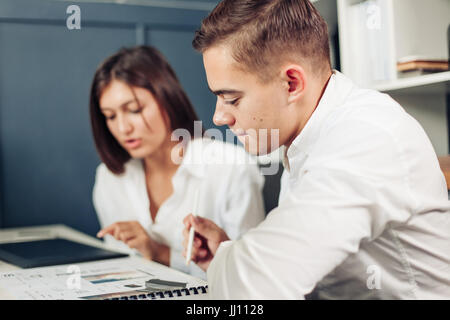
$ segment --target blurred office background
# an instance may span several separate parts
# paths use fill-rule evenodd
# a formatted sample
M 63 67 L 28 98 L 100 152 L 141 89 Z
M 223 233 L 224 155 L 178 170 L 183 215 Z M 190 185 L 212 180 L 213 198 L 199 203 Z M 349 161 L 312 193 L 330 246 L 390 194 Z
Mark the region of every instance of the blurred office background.
M 101 61 L 122 47 L 143 44 L 155 46 L 165 55 L 174 68 L 206 128 L 215 128 L 212 119 L 216 99 L 208 90 L 201 57 L 191 46 L 193 35 L 202 20 L 217 4 L 218 0 L 125 0 L 121 1 L 1 0 L 0 5 L 0 228 L 62 223 L 94 236 L 100 227 L 92 203 L 92 191 L 95 175 L 95 169 L 100 162 L 95 150 L 92 138 L 88 110 L 89 89 L 94 71 Z M 448 28 L 450 21 L 450 0 L 318 0 L 313 2 L 328 22 L 333 67 L 349 76 L 359 84 L 388 93 L 403 105 L 422 125 L 429 136 L 438 155 L 448 155 L 448 97 L 450 77 L 448 69 Z M 264 192 L 267 212 L 277 204 L 280 172 L 275 176 L 268 176 Z M 68 30 L 66 20 L 70 15 L 66 11 L 70 5 L 78 5 L 81 11 L 81 29 Z M 429 63 L 418 67 L 418 61 Z M 447 71 L 442 65 L 447 60 Z

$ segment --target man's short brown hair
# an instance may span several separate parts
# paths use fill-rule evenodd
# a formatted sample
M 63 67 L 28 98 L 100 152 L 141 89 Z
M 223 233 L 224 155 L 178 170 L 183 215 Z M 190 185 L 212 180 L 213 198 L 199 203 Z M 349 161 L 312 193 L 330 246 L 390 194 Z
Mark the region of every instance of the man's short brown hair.
M 257 74 L 265 81 L 269 81 L 282 62 L 288 60 L 307 62 L 314 73 L 320 73 L 330 70 L 330 54 L 327 24 L 309 0 L 224 0 L 218 4 L 214 10 L 203 20 L 201 27 L 196 33 L 193 43 L 193 47 L 202 53 L 210 47 L 222 44 L 230 45 L 233 58 L 247 70 Z

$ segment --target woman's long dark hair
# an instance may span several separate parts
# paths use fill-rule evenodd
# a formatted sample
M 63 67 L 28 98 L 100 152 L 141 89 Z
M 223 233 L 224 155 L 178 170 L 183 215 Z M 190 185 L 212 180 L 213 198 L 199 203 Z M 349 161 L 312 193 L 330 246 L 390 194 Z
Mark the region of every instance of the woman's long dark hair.
M 124 48 L 108 58 L 99 66 L 95 73 L 90 92 L 90 116 L 95 144 L 101 159 L 112 172 L 119 174 L 124 172 L 124 165 L 130 158 L 129 154 L 117 141 L 108 129 L 105 117 L 100 110 L 99 101 L 104 89 L 114 80 L 122 81 L 130 86 L 143 88 L 149 91 L 157 102 L 163 114 L 167 115 L 170 122 L 170 130 L 183 128 L 189 131 L 192 137 L 194 133 L 194 123 L 198 118 L 187 96 L 178 80 L 174 71 L 160 52 L 151 46 L 138 46 L 130 48 Z

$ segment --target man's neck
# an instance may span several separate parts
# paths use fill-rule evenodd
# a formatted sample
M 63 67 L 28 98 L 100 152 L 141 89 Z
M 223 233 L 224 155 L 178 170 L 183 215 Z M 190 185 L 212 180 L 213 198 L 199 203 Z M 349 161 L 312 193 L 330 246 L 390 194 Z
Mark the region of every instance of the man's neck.
M 300 107 L 300 110 L 304 110 L 301 115 L 297 129 L 288 141 L 288 142 L 284 144 L 286 148 L 286 155 L 290 146 L 295 139 L 302 131 L 313 114 L 317 108 L 327 87 L 332 75 L 331 69 L 330 72 L 325 76 L 324 76 L 322 81 L 317 81 L 317 84 L 311 88 L 309 96 L 302 107 Z

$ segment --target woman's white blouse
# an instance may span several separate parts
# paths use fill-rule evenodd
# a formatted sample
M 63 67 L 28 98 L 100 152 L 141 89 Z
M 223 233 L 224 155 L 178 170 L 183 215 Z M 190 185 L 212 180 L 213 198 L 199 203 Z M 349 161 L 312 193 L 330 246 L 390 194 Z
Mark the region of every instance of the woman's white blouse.
M 192 262 L 189 267 L 185 265 L 185 259 L 182 255 L 182 234 L 184 217 L 192 212 L 195 190 L 199 188 L 199 215 L 210 219 L 223 228 L 231 239 L 236 239 L 263 220 L 265 215 L 262 194 L 264 179 L 260 173 L 255 160 L 240 147 L 234 145 L 207 139 L 196 139 L 188 144 L 185 156 L 172 179 L 173 193 L 160 207 L 154 222 L 151 220 L 150 205 L 146 185 L 143 160 L 132 159 L 125 164 L 125 172 L 120 175 L 113 174 L 103 163 L 98 166 L 93 193 L 93 202 L 102 228 L 119 221 L 138 221 L 155 241 L 168 245 L 171 249 L 169 266 L 205 279 L 205 273 Z M 110 235 L 105 238 L 108 244 L 121 249 L 131 250 L 122 242 L 116 240 Z

